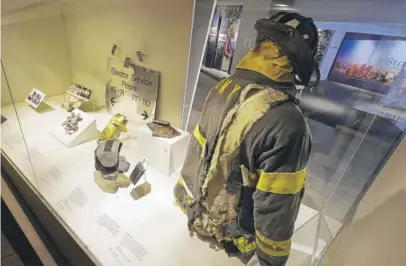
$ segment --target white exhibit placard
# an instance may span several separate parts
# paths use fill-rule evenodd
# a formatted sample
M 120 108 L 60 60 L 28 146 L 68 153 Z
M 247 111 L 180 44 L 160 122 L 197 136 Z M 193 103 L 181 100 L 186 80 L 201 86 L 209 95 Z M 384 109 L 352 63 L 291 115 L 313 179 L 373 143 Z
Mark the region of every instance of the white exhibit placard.
M 67 147 L 72 147 L 97 138 L 97 132 L 96 121 L 93 117 L 78 109 L 75 109 L 71 112 L 67 113 L 67 116 L 57 125 L 55 127 L 51 133 L 55 138 L 61 142 Z
M 45 97 L 45 93 L 44 93 L 39 90 L 35 88 L 33 88 L 33 89 L 30 94 L 29 94 L 25 100 L 28 104 L 35 108 L 36 108 L 41 104 Z

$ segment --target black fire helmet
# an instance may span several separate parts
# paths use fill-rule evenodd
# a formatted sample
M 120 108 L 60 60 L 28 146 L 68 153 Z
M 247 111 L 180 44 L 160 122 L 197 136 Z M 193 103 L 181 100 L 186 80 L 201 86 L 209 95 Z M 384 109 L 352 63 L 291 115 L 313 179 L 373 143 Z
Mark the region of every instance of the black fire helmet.
M 303 85 L 308 86 L 310 82 L 313 73 L 318 72 L 318 66 L 314 59 L 314 57 L 317 51 L 318 41 L 318 33 L 317 28 L 311 18 L 304 17 L 297 13 L 283 12 L 279 12 L 268 19 L 264 18 L 257 21 L 254 27 L 257 32 L 256 43 L 257 47 L 262 42 L 267 40 L 272 41 L 277 44 L 288 57 L 291 62 L 292 62 L 294 74 L 298 76 L 299 80 L 298 83 Z

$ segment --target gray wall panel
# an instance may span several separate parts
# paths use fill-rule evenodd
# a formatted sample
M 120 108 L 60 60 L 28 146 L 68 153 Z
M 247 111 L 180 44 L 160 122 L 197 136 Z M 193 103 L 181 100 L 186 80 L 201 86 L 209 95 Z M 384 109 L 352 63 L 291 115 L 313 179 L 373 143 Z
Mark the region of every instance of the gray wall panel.
M 200 71 L 200 67 L 202 62 L 203 55 L 206 45 L 209 27 L 211 22 L 212 17 L 214 8 L 216 4 L 217 0 L 195 0 L 195 10 L 192 29 L 191 43 L 187 77 L 183 108 L 182 117 L 182 129 L 185 129 L 191 107 L 196 86 Z

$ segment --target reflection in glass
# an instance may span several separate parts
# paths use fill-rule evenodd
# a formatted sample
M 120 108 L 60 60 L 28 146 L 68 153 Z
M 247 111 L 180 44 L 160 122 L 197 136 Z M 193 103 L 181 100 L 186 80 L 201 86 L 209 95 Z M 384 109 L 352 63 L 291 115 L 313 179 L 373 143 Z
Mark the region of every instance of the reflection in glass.
M 35 161 L 39 160 L 42 154 L 38 150 L 28 146 L 26 138 L 22 130 L 22 120 L 26 120 L 26 116 L 22 113 L 19 112 L 16 106 L 13 102 L 14 98 L 9 87 L 9 81 L 2 62 L 1 63 L 1 107 L 1 115 L 2 119 L 1 124 L 1 145 L 2 153 L 7 160 L 10 160 L 10 163 L 15 166 L 24 166 L 19 168 L 23 173 L 28 181 L 34 188 L 39 189 L 38 183 L 36 179 L 36 174 L 34 171 L 33 165 Z

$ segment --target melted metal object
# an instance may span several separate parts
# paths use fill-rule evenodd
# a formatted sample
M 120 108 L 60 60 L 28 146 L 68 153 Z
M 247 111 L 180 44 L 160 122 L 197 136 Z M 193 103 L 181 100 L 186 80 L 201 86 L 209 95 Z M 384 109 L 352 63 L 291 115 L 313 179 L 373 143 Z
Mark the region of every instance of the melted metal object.
M 65 100 L 64 98 L 63 108 L 68 111 L 72 111 L 74 109 L 78 109 L 83 104 L 89 101 L 91 94 L 91 89 L 89 89 L 78 84 L 72 84 L 68 89 L 65 94 Z
M 131 173 L 129 177 L 131 181 L 135 186 L 146 172 L 146 167 L 147 163 L 146 159 L 143 159 L 143 160 L 137 163 L 137 164 Z
M 78 131 L 79 127 L 79 122 L 83 120 L 83 119 L 80 113 L 74 114 L 76 113 L 72 112 L 67 117 L 64 122 L 62 122 L 61 126 L 64 126 L 65 132 L 65 134 L 70 135 L 71 135 Z
M 103 178 L 108 180 L 115 181 L 119 173 L 123 173 L 128 171 L 130 167 L 130 164 L 124 156 L 120 156 L 120 152 L 122 147 L 122 142 L 117 140 L 110 140 L 106 141 L 100 141 L 94 153 L 95 157 L 95 169 L 100 172 Z
M 100 136 L 99 137 L 98 141 L 102 141 L 113 140 L 117 139 L 121 133 L 122 132 L 126 132 L 127 130 L 128 119 L 124 116 L 120 114 L 117 114 L 113 116 L 113 117 L 104 129 Z
M 147 123 L 147 125 L 152 132 L 154 137 L 161 137 L 170 139 L 180 135 L 180 131 L 179 133 L 175 128 L 171 127 L 169 122 L 161 121 L 156 121 L 154 120 L 153 122 Z

